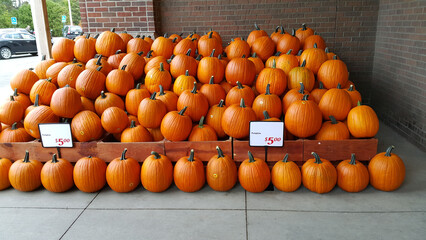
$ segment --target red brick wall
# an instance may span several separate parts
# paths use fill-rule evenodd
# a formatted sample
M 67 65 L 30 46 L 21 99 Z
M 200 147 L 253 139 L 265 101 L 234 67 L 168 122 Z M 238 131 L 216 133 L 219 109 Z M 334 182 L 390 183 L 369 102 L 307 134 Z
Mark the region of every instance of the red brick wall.
M 378 6 L 378 1 L 342 0 L 300 0 L 296 1 L 292 0 L 214 0 L 206 1 L 174 0 L 154 0 L 155 18 L 156 31 L 160 34 L 167 33 L 179 33 L 183 32 L 185 36 L 195 30 L 201 34 L 212 28 L 219 32 L 226 43 L 232 38 L 239 36 L 247 37 L 254 28 L 255 21 L 259 26 L 270 34 L 277 25 L 282 25 L 287 31 L 291 28 L 299 28 L 303 22 L 318 32 L 325 40 L 330 49 L 337 54 L 346 62 L 351 73 L 350 79 L 354 81 L 363 94 L 366 101 L 369 101 L 372 72 Z
M 126 30 L 130 33 L 155 33 L 153 7 L 153 0 L 128 0 L 124 1 L 118 0 L 79 0 L 80 6 L 82 27 L 84 32 L 93 33 L 97 33 L 114 28 L 118 32 Z
M 382 121 L 391 126 L 404 136 L 426 151 L 426 13 L 426 1 L 422 0 L 398 1 L 400 0 L 381 0 L 378 18 L 372 83 L 373 89 L 372 102 Z M 395 140 L 396 145 L 399 140 Z

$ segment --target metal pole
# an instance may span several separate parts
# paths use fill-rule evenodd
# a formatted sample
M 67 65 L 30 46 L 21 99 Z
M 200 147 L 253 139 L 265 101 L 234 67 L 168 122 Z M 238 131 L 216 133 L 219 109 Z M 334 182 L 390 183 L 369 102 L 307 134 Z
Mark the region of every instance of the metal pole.
M 68 0 L 69 14 L 70 20 L 70 24 L 72 27 L 73 23 L 72 16 L 71 5 L 70 0 Z

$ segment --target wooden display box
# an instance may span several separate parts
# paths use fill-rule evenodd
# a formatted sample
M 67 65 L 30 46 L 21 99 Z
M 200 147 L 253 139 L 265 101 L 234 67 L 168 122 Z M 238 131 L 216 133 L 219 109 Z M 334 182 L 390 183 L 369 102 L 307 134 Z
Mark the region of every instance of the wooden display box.
M 165 140 L 164 144 L 164 148 L 165 154 L 169 157 L 172 162 L 176 162 L 182 157 L 189 156 L 191 149 L 194 149 L 194 156 L 204 162 L 209 162 L 210 158 L 217 154 L 216 146 L 218 146 L 222 149 L 223 153 L 232 156 L 232 140 L 218 141 L 192 142 L 191 141 L 173 142 Z

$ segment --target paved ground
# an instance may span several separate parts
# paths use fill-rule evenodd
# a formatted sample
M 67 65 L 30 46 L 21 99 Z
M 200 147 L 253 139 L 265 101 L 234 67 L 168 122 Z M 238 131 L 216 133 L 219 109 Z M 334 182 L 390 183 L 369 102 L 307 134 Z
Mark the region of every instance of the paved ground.
M 302 187 L 294 193 L 285 193 L 278 190 L 255 194 L 245 192 L 239 185 L 227 193 L 216 192 L 205 186 L 201 191 L 194 193 L 184 193 L 173 187 L 163 193 L 150 193 L 139 186 L 136 191 L 125 194 L 117 194 L 107 187 L 97 193 L 87 194 L 74 189 L 66 193 L 56 194 L 43 189 L 28 193 L 23 193 L 13 189 L 8 189 L 0 192 L 0 239 L 164 239 L 349 239 L 425 239 L 426 231 L 426 154 L 406 141 L 390 129 L 382 124 L 378 137 L 380 152 L 393 143 L 397 148 L 393 151 L 404 159 L 407 169 L 406 180 L 401 188 L 393 192 L 382 192 L 369 187 L 361 193 L 347 193 L 336 187 L 331 193 L 321 195 L 313 193 Z

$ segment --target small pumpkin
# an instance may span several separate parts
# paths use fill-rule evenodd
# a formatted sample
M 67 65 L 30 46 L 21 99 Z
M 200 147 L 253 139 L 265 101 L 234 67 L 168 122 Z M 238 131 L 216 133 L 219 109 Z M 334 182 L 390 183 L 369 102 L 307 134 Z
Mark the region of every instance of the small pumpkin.
M 146 63 L 142 52 L 136 53 L 132 52 L 127 54 L 123 58 L 120 63 L 119 68 L 121 68 L 125 65 L 127 65 L 125 71 L 131 73 L 135 81 L 140 79 L 143 76 L 144 72 L 144 68 Z
M 185 90 L 179 97 L 177 103 L 177 110 L 181 110 L 185 107 L 187 107 L 186 114 L 187 115 L 195 122 L 200 121 L 201 117 L 206 115 L 208 111 L 209 107 L 208 99 L 201 93 L 197 91 L 196 82 L 194 82 L 194 85 L 192 90 Z
M 156 92 L 154 92 L 151 96 L 150 98 L 146 98 L 142 100 L 139 106 L 138 113 L 138 120 L 140 124 L 146 128 L 155 128 L 160 127 L 162 119 L 167 112 L 167 109 L 165 104 L 160 100 L 156 99 Z
M 301 43 L 300 45 L 300 41 L 298 37 L 296 37 L 296 33 L 295 29 L 292 29 L 292 33 L 290 34 L 284 34 L 278 41 L 276 50 L 284 53 L 290 51 L 288 50 L 292 50 L 292 54 L 295 55 L 299 50 Z
M 94 105 L 96 112 L 100 117 L 106 109 L 112 107 L 117 107 L 124 110 L 124 103 L 122 99 L 120 97 L 113 93 L 106 93 L 102 90 L 100 96 L 96 99 Z
M 54 59 L 58 62 L 68 62 L 73 60 L 74 58 L 74 49 L 75 43 L 72 39 L 62 38 L 58 38 L 60 39 L 56 40 L 52 47 L 52 51 L 51 49 L 53 59 Z
M 356 138 L 369 138 L 374 137 L 377 133 L 379 129 L 379 121 L 377 116 L 374 110 L 370 107 L 366 105 L 362 105 L 358 101 L 358 107 L 352 108 L 348 114 L 347 120 L 348 128 L 352 136 Z
M 152 135 L 151 134 L 146 128 L 141 125 L 136 125 L 136 121 L 132 120 L 129 128 L 124 129 L 122 133 L 120 138 L 121 142 L 151 142 L 154 140 Z
M 370 184 L 375 188 L 382 191 L 393 191 L 399 188 L 402 184 L 405 178 L 406 171 L 405 166 L 401 158 L 397 155 L 392 153 L 392 150 L 396 147 L 390 146 L 386 151 L 378 154 L 371 159 L 368 166 L 368 170 L 370 175 Z
M 279 40 L 283 35 L 287 33 L 284 29 L 283 26 L 277 26 L 275 30 L 270 36 L 272 40 L 273 40 L 275 44 L 277 44 Z
M 151 192 L 162 192 L 168 189 L 172 183 L 173 179 L 173 166 L 170 160 L 167 156 L 160 154 L 152 150 L 150 157 L 149 155 L 143 162 L 141 170 L 141 181 L 144 188 Z
M 210 82 L 207 84 L 202 85 L 199 92 L 205 95 L 209 103 L 209 106 L 217 105 L 220 101 L 221 99 L 225 99 L 226 93 L 222 86 L 219 84 L 215 84 L 214 76 L 212 75 L 210 79 Z
M 255 79 L 256 73 L 256 68 L 253 62 L 248 59 L 243 55 L 242 58 L 235 58 L 230 61 L 227 65 L 225 71 L 225 77 L 226 79 L 231 85 L 236 86 L 238 81 L 239 83 L 246 85 L 251 86 Z
M 354 85 L 349 85 L 351 86 L 347 89 L 345 89 L 349 95 L 351 99 L 352 104 L 352 108 L 356 107 L 358 102 L 361 102 L 362 100 L 362 98 L 360 92 L 355 89 L 354 90 Z
M 57 90 L 53 93 L 50 106 L 54 114 L 60 117 L 69 118 L 73 117 L 81 110 L 82 104 L 81 100 L 80 95 L 76 90 L 68 85 Z
M 77 188 L 81 191 L 89 193 L 96 192 L 100 190 L 105 186 L 106 182 L 106 170 L 107 166 L 104 160 L 96 157 L 89 156 L 81 158 L 76 162 L 73 173 L 74 182 Z
M 28 134 L 35 138 L 40 138 L 40 135 L 38 125 L 41 123 L 55 123 L 59 122 L 59 117 L 55 115 L 50 107 L 46 106 L 40 106 L 35 108 L 30 112 L 28 114 L 25 118 L 24 121 L 24 127 Z
M 182 110 L 178 111 L 172 111 L 167 113 L 163 118 L 161 124 L 161 132 L 163 136 L 167 139 L 171 141 L 182 141 L 188 138 L 192 129 L 192 121 L 189 116 L 184 114 L 187 109 L 186 105 Z
M 317 47 L 325 50 L 326 46 L 325 40 L 319 35 L 318 36 L 315 32 L 314 34 L 306 38 L 303 45 L 303 49 L 305 50 L 311 48 L 313 48 L 314 44 L 317 44 Z
M 315 136 L 316 141 L 317 140 L 340 140 L 349 139 L 350 136 L 349 131 L 346 125 L 342 122 L 336 120 L 333 116 L 329 116 L 330 121 L 327 121 L 323 123 L 321 128 Z
M 255 74 L 258 75 L 265 67 L 265 66 L 262 60 L 259 57 L 258 58 L 256 53 L 254 53 L 247 59 L 249 60 L 254 64 L 255 68 Z
M 185 74 L 186 70 L 190 71 L 189 72 L 189 75 L 196 76 L 197 74 L 197 69 L 198 65 L 197 60 L 190 56 L 190 54 L 192 50 L 191 49 L 185 54 L 179 54 L 177 55 L 171 60 L 170 65 L 170 74 L 174 77 L 172 78 L 176 78 L 181 75 Z
M 121 60 L 125 57 L 126 53 L 121 52 L 121 50 L 118 50 L 115 54 L 108 57 L 107 61 L 112 68 L 113 69 L 119 69 L 119 67 Z
M 37 160 L 33 159 L 29 159 L 29 153 L 30 152 L 26 151 L 24 159 L 17 160 L 10 166 L 9 173 L 9 179 L 11 186 L 17 190 L 25 192 L 33 191 L 41 186 L 41 181 L 40 174 L 43 166 L 44 165 Z
M 249 86 L 245 85 L 243 85 L 239 82 L 237 80 L 237 86 L 236 86 L 232 88 L 231 89 L 226 96 L 225 101 L 226 105 L 229 106 L 240 103 L 241 99 L 243 98 L 245 102 L 246 105 L 251 107 L 253 104 L 255 98 L 255 94 L 253 90 Z
M 336 167 L 337 173 L 337 183 L 339 187 L 345 191 L 350 192 L 359 192 L 363 190 L 368 186 L 369 182 L 369 173 L 367 168 L 361 163 L 355 159 L 355 155 L 353 152 L 351 155 L 351 159 L 344 160 L 338 164 L 337 169 Z
M 258 158 L 254 158 L 251 152 L 248 151 L 249 158 L 243 161 L 240 166 L 238 172 L 238 178 L 241 185 L 247 191 L 255 193 L 262 192 L 268 187 L 271 181 L 271 174 L 268 166 L 264 160 Z
M 320 158 L 318 154 L 312 151 L 313 158 L 306 161 L 303 165 L 301 170 L 302 176 L 302 181 L 304 186 L 311 191 L 318 193 L 325 193 L 329 192 L 333 189 L 336 184 L 337 180 L 337 173 L 335 167 L 328 160 Z
M 285 192 L 294 192 L 300 187 L 302 180 L 301 172 L 298 166 L 292 161 L 288 161 L 288 154 L 287 152 L 283 160 L 276 162 L 271 171 L 271 176 L 273 185 L 279 190 Z
M 215 37 L 213 37 L 213 32 L 209 32 L 206 36 L 201 37 L 198 42 L 198 51 L 202 56 L 206 56 L 210 55 L 211 52 L 212 54 L 213 49 L 217 49 L 216 50 L 214 53 L 214 57 L 216 57 L 220 54 L 221 54 L 223 50 L 221 40 Z
M 113 191 L 122 193 L 126 192 L 130 192 L 134 190 L 139 184 L 140 180 L 140 166 L 137 160 L 130 157 L 126 157 L 127 147 L 122 151 L 121 157 L 113 159 L 108 165 L 106 169 L 106 180 L 108 184 Z
M 141 84 L 139 83 L 138 83 L 135 88 L 130 90 L 126 95 L 125 102 L 125 107 L 127 112 L 132 115 L 137 115 L 140 102 L 144 99 L 150 97 L 151 95 L 147 89 L 145 88 L 141 88 Z
M 106 77 L 109 73 L 109 72 L 113 70 L 113 67 L 108 63 L 107 58 L 101 55 L 100 55 L 96 58 L 94 58 L 88 61 L 86 64 L 85 68 L 88 69 L 92 69 L 96 70 L 98 67 L 102 67 L 102 69 L 100 70 Z
M 254 100 L 252 107 L 255 113 L 256 113 L 257 119 L 261 120 L 265 119 L 264 118 L 263 112 L 266 110 L 271 116 L 276 118 L 280 118 L 282 114 L 282 104 L 281 100 L 277 95 L 273 94 L 271 94 L 269 89 L 271 84 L 267 84 L 265 93 L 263 93 L 257 96 Z
M 276 68 L 276 63 L 274 59 L 273 62 L 272 68 L 265 68 L 260 72 L 256 81 L 256 89 L 260 94 L 265 93 L 266 86 L 269 84 L 270 86 L 270 92 L 279 96 L 283 94 L 287 87 L 287 77 L 285 73 L 282 69 Z
M 6 189 L 11 186 L 10 184 L 9 175 L 9 171 L 12 164 L 12 163 L 9 159 L 5 158 L 0 158 L 0 190 L 2 190 Z
M 325 120 L 329 120 L 329 116 L 332 115 L 334 116 L 336 120 L 343 121 L 347 116 L 352 107 L 351 99 L 348 93 L 343 88 L 342 90 L 339 83 L 337 88 L 330 89 L 324 94 L 320 101 L 318 105 L 322 113 Z
M 32 102 L 35 102 L 35 98 L 38 93 L 39 97 L 39 103 L 43 105 L 50 105 L 50 102 L 53 94 L 56 90 L 57 89 L 56 85 L 51 82 L 51 79 L 41 79 L 35 83 L 31 89 L 30 94 L 30 98 Z
M 301 55 L 300 58 L 299 62 L 307 61 L 306 62 L 306 68 L 310 69 L 315 75 L 318 73 L 321 66 L 324 62 L 328 60 L 328 59 L 327 55 L 323 49 L 318 48 L 316 44 L 314 44 L 314 46 L 315 47 L 304 50 Z
M 191 132 L 188 138 L 188 141 L 215 141 L 217 140 L 217 136 L 215 131 L 211 126 L 207 125 L 204 124 L 204 116 L 202 116 L 199 122 L 199 124 L 193 127 Z
M 298 89 L 295 88 L 288 91 L 284 96 L 282 100 L 283 112 L 285 115 L 287 111 L 291 104 L 298 100 L 300 100 L 305 95 L 309 95 L 309 92 L 305 90 L 304 85 L 301 81 L 300 84 L 300 88 Z M 312 100 L 312 98 L 313 97 L 309 96 L 308 100 Z
M 308 100 L 308 95 L 304 95 L 303 100 L 298 100 L 291 104 L 285 114 L 285 123 L 286 127 L 290 133 L 300 138 L 306 138 L 311 136 L 315 134 L 320 130 L 322 123 L 322 115 L 320 110 L 317 104 L 311 100 Z
M 49 191 L 54 192 L 64 192 L 70 190 L 74 186 L 73 177 L 73 167 L 71 163 L 67 160 L 62 158 L 57 158 L 57 154 L 52 154 L 52 161 L 47 161 L 43 166 L 41 170 L 41 182 L 44 188 L 45 188 Z
M 120 69 L 115 69 L 110 72 L 106 77 L 106 89 L 110 92 L 111 92 L 120 96 L 126 96 L 126 95 L 134 86 L 134 81 L 133 77 L 130 73 L 125 71 L 126 65 L 122 65 L 124 66 Z
M 79 39 L 75 41 L 73 52 L 76 59 L 81 62 L 86 63 L 95 56 L 96 52 L 95 44 L 96 43 L 91 40 L 90 39 L 90 34 L 87 34 L 86 37 L 80 38 Z
M 71 129 L 73 137 L 80 142 L 85 142 L 97 140 L 101 138 L 103 134 L 103 130 L 101 120 L 97 114 L 91 111 L 86 110 L 80 112 L 73 117 L 71 124 Z
M 20 122 L 24 115 L 25 111 L 25 109 L 21 102 L 15 101 L 14 97 L 10 95 L 10 100 L 2 105 L 0 109 L 0 122 L 1 122 L 7 125 L 11 125 L 16 122 Z
M 77 78 L 76 83 L 76 89 L 78 93 L 82 96 L 86 97 L 93 100 L 97 98 L 98 97 L 100 92 L 105 90 L 105 83 L 106 79 L 105 75 L 101 72 L 99 71 L 103 68 L 99 66 L 96 70 L 90 69 L 85 69 L 82 73 L 81 72 Z
M 339 59 L 337 55 L 335 53 L 331 52 L 330 51 L 328 47 L 326 47 L 325 50 L 326 54 L 327 52 L 328 60 L 332 60 L 334 57 L 335 55 L 337 59 Z
M 177 107 L 178 95 L 171 91 L 164 91 L 164 90 L 161 84 L 159 87 L 160 90 L 157 96 L 157 99 L 161 101 L 166 105 L 167 111 L 168 112 L 177 110 Z
M 75 84 L 78 77 L 80 73 L 84 71 L 84 67 L 80 64 L 70 64 L 66 66 L 59 72 L 59 73 L 57 77 L 57 83 L 59 87 L 63 87 L 67 85 L 68 85 L 73 88 L 75 88 Z
M 173 91 L 176 95 L 180 96 L 181 93 L 186 90 L 191 90 L 193 87 L 193 83 L 197 81 L 196 80 L 193 76 L 189 75 L 189 71 L 187 69 L 185 73 L 185 74 L 177 77 L 173 85 Z
M 307 28 L 305 23 L 303 23 L 301 28 L 299 28 L 296 32 L 296 37 L 299 38 L 300 42 L 300 48 L 303 49 L 304 47 L 305 39 L 310 36 L 313 35 L 314 35 L 314 31 L 310 28 L 308 26 Z
M 329 89 L 334 88 L 336 88 L 339 83 L 341 86 L 345 86 L 348 80 L 349 75 L 348 70 L 345 63 L 343 61 L 339 60 L 335 57 L 332 60 L 328 60 L 324 62 L 318 70 L 317 77 L 318 81 L 324 82 L 323 83 L 325 88 Z
M 188 192 L 195 192 L 200 190 L 204 186 L 205 182 L 205 174 L 204 167 L 202 161 L 194 157 L 194 151 L 195 150 L 191 149 L 190 156 L 186 156 L 179 159 L 176 163 L 174 170 L 174 180 L 175 184 L 181 191 Z
M 225 50 L 226 53 L 229 59 L 237 58 L 241 58 L 243 55 L 248 56 L 249 56 L 250 52 L 250 46 L 246 41 L 239 39 L 231 39 L 231 41 L 230 43 Z
M 18 89 L 18 92 L 29 94 L 33 85 L 39 80 L 39 76 L 35 73 L 34 73 L 32 68 L 28 69 L 24 69 L 18 72 L 14 75 L 10 81 L 10 85 L 12 89 Z M 52 64 L 56 61 L 52 60 L 53 62 Z M 44 76 L 45 78 L 45 73 Z
M 216 149 L 219 154 L 212 156 L 208 162 L 206 169 L 206 177 L 208 185 L 215 191 L 228 191 L 232 189 L 235 185 L 237 180 L 237 168 L 235 163 L 230 155 L 225 155 L 220 147 L 216 145 Z
M 314 101 L 315 101 L 318 105 L 322 97 L 328 90 L 324 88 L 322 82 L 319 82 L 319 87 L 312 90 L 312 92 L 310 94 Z
M 257 54 L 259 58 L 263 61 L 265 61 L 274 54 L 276 45 L 274 41 L 268 36 L 263 36 L 256 38 L 256 40 L 252 43 L 251 48 L 251 52 Z
M 19 127 L 17 126 L 17 122 L 16 122 L 12 124 L 12 126 L 6 128 L 1 131 L 0 136 L 0 142 L 4 143 L 17 142 L 27 142 L 33 140 L 33 137 L 27 133 L 25 129 L 23 127 Z
M 307 61 L 303 61 L 300 67 L 296 67 L 290 70 L 288 74 L 288 88 L 291 89 L 300 89 L 301 85 L 300 86 L 300 82 L 302 82 L 306 90 L 309 92 L 314 88 L 315 82 L 315 77 L 312 71 L 309 69 L 305 67 Z
M 250 121 L 254 121 L 257 119 L 256 114 L 253 109 L 245 105 L 245 101 L 244 98 L 241 98 L 240 105 L 234 104 L 230 106 L 224 111 L 221 122 L 222 127 L 224 132 L 228 135 L 235 138 L 246 138 L 249 134 Z
M 112 27 L 111 31 L 105 31 L 100 34 L 96 40 L 95 46 L 96 50 L 97 53 L 107 57 L 114 54 L 117 50 L 123 49 L 124 45 L 124 41 L 123 40 L 119 35 L 115 33 L 115 29 L 113 28 Z
M 206 123 L 214 129 L 218 137 L 219 138 L 223 138 L 227 136 L 225 132 L 223 130 L 221 123 L 221 121 L 223 114 L 227 107 L 225 106 L 224 105 L 224 99 L 220 100 L 219 104 L 211 107 L 210 108 L 206 116 Z
M 162 62 L 159 63 L 160 67 L 158 68 L 152 68 L 147 74 L 145 78 L 145 85 L 149 92 L 152 93 L 160 91 L 159 86 L 162 85 L 164 89 L 169 90 L 171 86 L 172 80 L 172 78 L 169 72 L 165 70 Z
M 128 124 L 128 118 L 126 113 L 123 109 L 116 107 L 110 107 L 104 110 L 101 117 L 101 122 L 102 126 L 107 132 L 112 133 L 120 133 L 125 129 L 127 128 Z
M 255 40 L 260 37 L 264 36 L 268 36 L 268 35 L 265 31 L 260 29 L 256 23 L 254 23 L 255 29 L 256 30 L 251 31 L 247 38 L 247 42 L 249 45 L 251 47 Z

